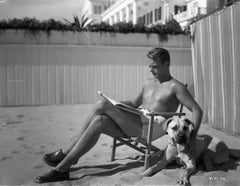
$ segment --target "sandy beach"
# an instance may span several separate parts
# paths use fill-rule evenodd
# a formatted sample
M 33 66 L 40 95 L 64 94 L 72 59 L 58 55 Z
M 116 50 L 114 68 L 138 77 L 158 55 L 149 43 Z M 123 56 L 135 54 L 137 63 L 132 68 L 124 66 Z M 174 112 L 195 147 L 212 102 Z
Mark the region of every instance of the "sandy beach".
M 58 106 L 20 107 L 0 107 L 0 185 L 40 185 L 33 182 L 34 178 L 46 172 L 51 169 L 42 160 L 42 154 L 67 147 L 75 138 L 92 106 L 92 105 L 60 105 Z M 97 144 L 92 150 L 81 158 L 78 163 L 72 167 L 70 175 L 71 179 L 66 181 L 50 183 L 41 185 L 112 185 L 120 186 L 121 185 L 177 185 L 176 181 L 180 167 L 174 166 L 170 166 L 151 177 L 142 177 L 141 174 L 143 170 L 143 162 L 139 153 L 126 146 L 123 146 L 117 149 L 116 157 L 116 161 L 110 162 L 111 152 L 112 138 L 102 134 Z M 217 171 L 207 172 L 200 166 L 196 172 L 192 175 L 190 181 L 192 185 L 240 185 L 240 160 L 231 159 L 228 163 L 217 167 Z M 200 133 L 214 135 L 225 141 L 230 148 L 240 149 L 240 139 L 211 128 L 210 125 L 202 124 Z M 165 136 L 153 142 L 155 145 L 162 149 L 166 146 L 168 138 L 169 137 Z M 157 160 L 153 159 L 152 163 Z

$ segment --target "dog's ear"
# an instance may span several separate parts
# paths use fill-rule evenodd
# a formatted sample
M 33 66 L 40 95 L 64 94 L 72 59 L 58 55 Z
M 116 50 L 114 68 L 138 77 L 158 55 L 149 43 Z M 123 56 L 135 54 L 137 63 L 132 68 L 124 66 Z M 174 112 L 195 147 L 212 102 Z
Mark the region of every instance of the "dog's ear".
M 190 132 L 194 129 L 194 125 L 193 122 L 186 118 L 184 118 L 184 121 L 188 124 Z
M 169 124 L 173 119 L 173 117 L 172 117 L 168 119 L 163 123 L 163 128 L 166 134 L 168 134 L 167 131 Z
M 187 118 L 184 118 L 184 121 L 189 125 L 195 125 L 191 122 L 193 121 L 191 121 Z

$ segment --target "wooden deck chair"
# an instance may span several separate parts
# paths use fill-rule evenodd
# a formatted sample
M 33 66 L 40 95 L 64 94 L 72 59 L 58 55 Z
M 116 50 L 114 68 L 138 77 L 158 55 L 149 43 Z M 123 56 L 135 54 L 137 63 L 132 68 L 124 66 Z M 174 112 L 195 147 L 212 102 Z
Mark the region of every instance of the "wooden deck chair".
M 111 161 L 113 161 L 115 160 L 116 148 L 123 145 L 126 145 L 136 150 L 145 155 L 145 159 L 144 164 L 145 169 L 147 169 L 149 166 L 150 159 L 155 156 L 159 155 L 160 149 L 153 145 L 152 144 L 152 137 L 154 121 L 154 117 L 158 116 L 167 117 L 179 116 L 180 117 L 185 115 L 187 114 L 183 113 L 183 106 L 184 105 L 180 104 L 177 112 L 162 112 L 164 113 L 152 112 L 147 115 L 151 118 L 150 119 L 148 125 L 148 130 L 146 138 L 138 137 L 117 137 L 113 138 L 112 152 L 111 157 Z

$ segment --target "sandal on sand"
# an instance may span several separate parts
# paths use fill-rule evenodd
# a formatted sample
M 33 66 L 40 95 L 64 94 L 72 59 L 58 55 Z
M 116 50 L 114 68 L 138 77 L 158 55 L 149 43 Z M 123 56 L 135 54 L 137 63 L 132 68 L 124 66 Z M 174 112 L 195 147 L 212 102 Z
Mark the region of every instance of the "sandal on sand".
M 43 159 L 45 163 L 51 166 L 56 167 L 66 156 L 62 151 L 62 149 L 56 151 L 55 152 L 44 154 Z
M 51 171 L 41 176 L 36 177 L 35 181 L 34 179 L 35 183 L 40 183 L 53 182 L 60 181 L 69 180 L 70 175 L 69 172 L 60 172 L 55 170 L 51 170 Z
M 45 154 L 44 153 L 43 160 L 47 165 L 54 167 L 56 167 L 66 156 L 62 151 L 62 149 L 58 150 L 54 152 Z M 76 160 L 77 161 L 73 163 L 74 165 L 77 164 L 78 161 Z

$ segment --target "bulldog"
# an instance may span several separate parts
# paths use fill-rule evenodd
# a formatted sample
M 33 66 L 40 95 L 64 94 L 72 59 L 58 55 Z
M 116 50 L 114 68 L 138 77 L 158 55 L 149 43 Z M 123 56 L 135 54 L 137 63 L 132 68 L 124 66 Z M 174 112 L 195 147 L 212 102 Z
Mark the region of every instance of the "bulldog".
M 180 172 L 179 177 L 177 181 L 178 184 L 183 185 L 189 184 L 189 178 L 190 176 L 196 168 L 196 164 L 197 164 L 201 161 L 205 167 L 207 171 L 214 171 L 214 165 L 221 164 L 229 161 L 231 155 L 237 158 L 240 158 L 240 154 L 230 150 L 224 142 L 215 137 L 212 137 L 208 135 L 198 135 L 196 142 L 196 152 L 194 156 L 189 145 L 191 133 L 194 129 L 194 125 L 188 118 L 182 118 L 174 117 L 169 119 L 165 123 L 165 130 L 170 138 L 167 146 L 164 151 L 163 158 L 159 161 L 153 166 L 147 169 L 143 174 L 143 176 L 150 176 L 157 172 L 162 170 L 169 164 L 174 161 L 178 164 L 183 166 Z

